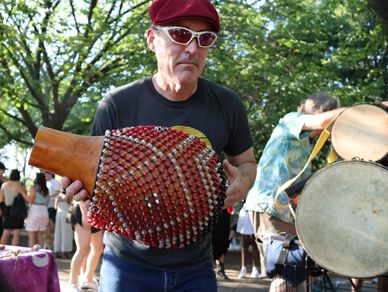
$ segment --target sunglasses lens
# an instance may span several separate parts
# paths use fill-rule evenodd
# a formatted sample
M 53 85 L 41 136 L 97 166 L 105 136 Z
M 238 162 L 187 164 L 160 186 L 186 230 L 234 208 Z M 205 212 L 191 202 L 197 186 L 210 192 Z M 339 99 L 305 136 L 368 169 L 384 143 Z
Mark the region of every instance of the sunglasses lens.
M 175 41 L 182 44 L 187 44 L 190 40 L 192 36 L 192 34 L 189 30 L 182 28 L 171 28 L 173 29 L 169 29 L 168 32 L 171 38 Z
M 199 42 L 203 47 L 207 47 L 212 45 L 216 39 L 216 35 L 211 33 L 201 33 L 199 37 Z

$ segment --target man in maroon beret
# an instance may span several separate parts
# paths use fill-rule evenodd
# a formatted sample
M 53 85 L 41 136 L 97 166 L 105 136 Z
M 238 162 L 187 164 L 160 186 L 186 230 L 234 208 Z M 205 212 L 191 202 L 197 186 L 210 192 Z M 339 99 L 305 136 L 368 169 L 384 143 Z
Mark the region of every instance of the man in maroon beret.
M 94 121 L 92 135 L 104 135 L 106 130 L 142 125 L 175 126 L 186 129 L 192 133 L 202 133 L 207 137 L 215 151 L 220 157 L 224 157 L 223 166 L 228 178 L 228 187 L 224 203 L 225 207 L 231 207 L 236 203 L 244 199 L 255 178 L 256 172 L 256 163 L 253 153 L 252 140 L 245 110 L 240 98 L 236 93 L 200 76 L 204 69 L 209 49 L 215 44 L 220 27 L 220 19 L 214 6 L 207 0 L 155 0 L 150 7 L 151 28 L 147 32 L 147 43 L 150 50 L 155 54 L 157 63 L 157 72 L 151 77 L 112 90 L 100 101 Z M 211 233 L 182 248 L 156 248 L 111 232 L 105 232 L 104 241 L 105 247 L 100 276 L 100 292 L 123 291 L 217 291 L 215 275 L 212 266 Z M 78 180 L 72 182 L 66 177 L 61 181 L 67 192 L 77 200 L 85 200 L 88 195 L 86 190 L 82 188 L 82 182 Z

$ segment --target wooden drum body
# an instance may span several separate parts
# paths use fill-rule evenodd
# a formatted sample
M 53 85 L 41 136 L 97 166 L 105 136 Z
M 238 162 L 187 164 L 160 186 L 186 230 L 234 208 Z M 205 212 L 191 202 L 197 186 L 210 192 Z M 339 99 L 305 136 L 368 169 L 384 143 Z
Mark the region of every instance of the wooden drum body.
M 367 278 L 382 275 L 388 272 L 388 169 L 377 163 L 361 161 L 340 161 L 332 164 L 320 170 L 312 176 L 303 189 L 296 213 L 296 227 L 299 238 L 306 251 L 315 262 L 326 269 L 345 276 L 359 278 Z
M 104 136 L 82 136 L 64 132 L 45 127 L 40 127 L 36 136 L 35 140 L 29 160 L 29 165 L 52 172 L 61 176 L 66 176 L 73 180 L 80 179 L 83 183 L 83 187 L 91 194 L 93 193 L 99 161 L 104 142 Z
M 377 162 L 383 160 L 388 160 L 388 113 L 383 109 L 375 105 L 367 104 L 359 104 L 348 108 L 341 113 L 334 122 L 331 135 L 331 142 L 335 151 L 342 159 L 346 160 L 357 159 Z

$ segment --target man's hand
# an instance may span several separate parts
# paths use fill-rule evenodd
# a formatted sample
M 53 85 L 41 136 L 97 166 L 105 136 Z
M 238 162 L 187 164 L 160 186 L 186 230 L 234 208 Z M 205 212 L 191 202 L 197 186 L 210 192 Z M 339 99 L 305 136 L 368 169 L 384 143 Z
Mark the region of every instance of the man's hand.
M 253 154 L 253 148 L 251 147 L 244 152 L 236 156 L 226 155 L 226 158 L 223 162 L 223 166 L 228 178 L 228 188 L 226 192 L 226 198 L 224 202 L 225 208 L 232 207 L 238 202 L 242 201 L 246 196 L 253 184 L 256 176 L 256 161 Z
M 69 177 L 62 177 L 62 187 L 67 190 L 66 191 L 66 195 L 74 198 L 74 200 L 79 201 L 84 201 L 89 198 L 88 197 L 88 191 L 85 189 L 83 189 L 83 185 L 81 181 L 77 180 L 72 182 Z
M 246 193 L 243 186 L 243 181 L 242 176 L 238 168 L 232 165 L 229 161 L 225 159 L 223 162 L 223 166 L 228 178 L 228 187 L 226 193 L 226 197 L 224 203 L 225 208 L 229 207 L 233 207 L 237 202 L 239 202 L 245 198 Z

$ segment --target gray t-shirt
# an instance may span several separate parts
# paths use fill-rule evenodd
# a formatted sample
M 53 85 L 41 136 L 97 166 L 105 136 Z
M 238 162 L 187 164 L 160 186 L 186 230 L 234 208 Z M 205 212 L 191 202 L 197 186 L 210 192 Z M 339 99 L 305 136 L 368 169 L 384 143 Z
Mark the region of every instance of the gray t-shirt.
M 96 112 L 95 119 L 93 124 L 92 135 L 103 135 L 107 129 L 118 129 L 126 127 L 143 125 L 164 126 L 170 127 L 175 126 L 191 127 L 204 133 L 210 141 L 214 150 L 222 157 L 223 153 L 234 156 L 242 153 L 252 147 L 252 140 L 244 107 L 238 95 L 223 87 L 203 78 L 199 78 L 197 91 L 185 101 L 175 102 L 167 99 L 159 94 L 155 89 L 150 78 L 113 89 L 101 101 Z M 177 249 L 163 249 L 151 247 L 110 232 L 106 232 L 104 242 L 116 254 L 123 257 L 132 263 L 146 268 L 171 271 L 201 266 L 212 262 L 212 255 L 210 234 L 186 247 Z

